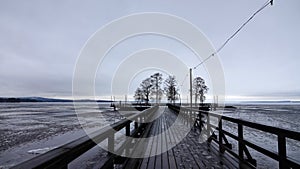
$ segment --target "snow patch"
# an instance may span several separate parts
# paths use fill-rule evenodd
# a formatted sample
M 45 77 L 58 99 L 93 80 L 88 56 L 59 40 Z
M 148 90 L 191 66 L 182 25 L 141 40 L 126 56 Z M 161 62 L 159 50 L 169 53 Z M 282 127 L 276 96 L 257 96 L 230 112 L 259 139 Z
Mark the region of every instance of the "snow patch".
M 54 149 L 58 147 L 44 147 L 46 148 L 35 149 L 27 151 L 29 154 L 42 154 Z

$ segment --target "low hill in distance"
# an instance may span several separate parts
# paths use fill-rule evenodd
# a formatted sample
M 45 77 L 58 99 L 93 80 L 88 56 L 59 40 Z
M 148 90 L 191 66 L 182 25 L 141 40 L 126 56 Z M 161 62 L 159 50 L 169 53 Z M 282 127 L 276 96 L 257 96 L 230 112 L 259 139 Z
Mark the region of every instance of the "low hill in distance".
M 73 100 L 63 99 L 46 98 L 42 97 L 0 97 L 0 103 L 2 102 L 11 103 L 28 102 L 73 102 Z M 94 102 L 94 100 L 82 99 L 84 100 L 76 100 L 76 102 Z M 110 102 L 112 101 L 104 100 L 97 100 L 97 102 Z

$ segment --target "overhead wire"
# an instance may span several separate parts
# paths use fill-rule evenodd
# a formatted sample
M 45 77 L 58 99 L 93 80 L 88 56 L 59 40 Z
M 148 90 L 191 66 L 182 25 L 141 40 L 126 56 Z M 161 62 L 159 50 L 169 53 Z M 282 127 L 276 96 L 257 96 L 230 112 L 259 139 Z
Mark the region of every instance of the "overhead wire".
M 180 86 L 182 87 L 189 74 L 189 72 L 187 73 L 186 74 Z
M 224 43 L 214 52 L 211 54 L 206 58 L 198 64 L 197 65 L 193 67 L 193 69 L 197 69 L 197 68 L 208 60 L 212 57 L 219 53 L 230 41 L 231 40 L 248 24 L 256 15 L 269 5 L 273 5 L 273 0 L 269 0 L 263 4 L 262 7 L 261 7 L 257 10 L 242 24 L 230 37 L 226 39 Z M 181 85 L 181 87 L 182 87 L 186 79 L 187 79 L 188 73 L 187 74 L 184 79 Z
M 273 5 L 273 0 L 268 0 L 264 5 L 252 14 L 236 31 L 228 38 L 226 40 L 217 50 L 210 55 L 197 65 L 192 69 L 197 69 L 198 67 L 204 63 L 209 59 L 217 54 L 228 44 L 230 40 L 234 38 L 250 21 L 260 12 L 270 4 Z

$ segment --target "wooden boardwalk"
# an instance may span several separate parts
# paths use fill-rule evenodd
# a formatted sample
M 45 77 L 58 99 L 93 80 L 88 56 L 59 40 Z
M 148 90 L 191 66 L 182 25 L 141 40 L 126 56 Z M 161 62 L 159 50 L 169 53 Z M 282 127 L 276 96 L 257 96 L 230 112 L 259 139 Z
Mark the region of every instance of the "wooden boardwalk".
M 149 146 L 153 154 L 157 153 L 158 155 L 147 158 L 135 159 L 127 159 L 123 167 L 126 168 L 137 168 L 146 169 L 161 168 L 165 169 L 188 168 L 237 168 L 238 164 L 233 161 L 233 163 L 221 154 L 216 151 L 214 147 L 209 146 L 206 142 L 200 144 L 199 137 L 200 135 L 199 130 L 194 129 L 190 131 L 186 137 L 175 146 L 166 152 L 159 154 L 159 153 L 163 147 L 168 147 L 169 143 L 177 139 L 180 134 L 181 129 L 181 125 L 186 125 L 184 119 L 182 119 L 182 123 L 173 128 L 170 127 L 176 119 L 177 115 L 171 110 L 166 107 L 161 107 L 157 110 L 161 117 L 158 118 L 151 124 L 149 132 L 143 133 L 146 137 L 157 135 L 163 132 L 164 129 L 168 132 L 166 134 L 162 134 L 158 141 L 148 142 Z M 141 147 L 137 145 L 135 148 Z M 135 150 L 131 150 L 134 152 Z
M 282 169 L 289 168 L 297 169 L 300 168 L 300 163 L 296 160 L 288 156 L 286 146 L 286 139 L 292 139 L 296 141 L 300 141 L 300 133 L 279 128 L 247 121 L 240 119 L 224 116 L 215 113 L 168 104 L 168 107 L 164 106 L 154 106 L 141 112 L 132 114 L 109 126 L 106 126 L 90 134 L 69 142 L 57 148 L 21 163 L 11 168 L 21 169 L 34 168 L 46 168 L 51 169 L 64 168 L 68 168 L 70 163 L 100 143 L 106 140 L 108 149 L 128 157 L 137 157 L 135 158 L 127 158 L 116 155 L 112 153 L 106 153 L 106 157 L 99 157 L 98 163 L 91 168 L 111 169 L 112 168 L 122 168 L 129 169 L 136 168 L 147 169 L 160 168 L 167 169 L 196 168 L 257 168 L 256 159 L 252 158 L 251 152 L 247 149 L 251 148 L 278 162 L 278 168 Z M 244 127 L 252 128 L 262 132 L 272 134 L 277 136 L 278 150 L 274 152 L 255 144 L 248 140 L 244 139 Z M 237 134 L 226 131 L 222 127 L 225 122 L 233 123 L 237 125 Z M 126 139 L 120 145 L 116 145 L 116 132 L 125 130 Z M 210 136 L 208 141 L 200 142 L 201 138 L 202 132 Z M 237 150 L 232 148 L 231 140 L 226 138 L 229 137 L 237 142 Z M 218 124 L 214 123 L 213 118 L 218 119 Z M 193 118 L 197 123 L 188 120 Z M 140 138 L 149 138 L 144 141 Z M 145 122 L 150 119 L 152 122 Z M 134 124 L 133 129 L 130 124 Z

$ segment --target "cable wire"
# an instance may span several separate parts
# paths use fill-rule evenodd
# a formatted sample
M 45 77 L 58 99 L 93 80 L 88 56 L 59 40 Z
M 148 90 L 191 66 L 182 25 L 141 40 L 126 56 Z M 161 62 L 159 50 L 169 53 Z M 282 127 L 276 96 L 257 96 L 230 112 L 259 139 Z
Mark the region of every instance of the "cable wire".
M 227 39 L 226 40 L 218 49 L 206 58 L 201 62 L 194 67 L 193 68 L 193 69 L 197 69 L 197 68 L 208 60 L 212 57 L 219 53 L 229 42 L 232 39 L 249 23 L 255 16 L 270 4 L 271 5 L 273 5 L 273 0 L 269 0 L 263 4 L 263 6 L 253 13 L 248 19 L 249 20 L 247 20 Z M 181 88 L 182 87 L 184 83 L 188 76 L 189 72 L 185 75 L 184 81 L 183 79 L 181 86 L 180 84 Z
M 189 71 L 185 76 L 183 82 L 182 80 L 182 84 L 180 86 L 182 87 L 189 74 Z
M 209 59 L 214 56 L 218 53 L 227 45 L 229 41 L 235 37 L 251 20 L 260 12 L 270 4 L 273 5 L 273 0 L 268 0 L 264 5 L 251 15 L 248 20 L 241 25 L 225 42 L 214 52 L 201 62 L 194 67 L 193 69 L 197 69 L 198 67 L 204 63 Z

